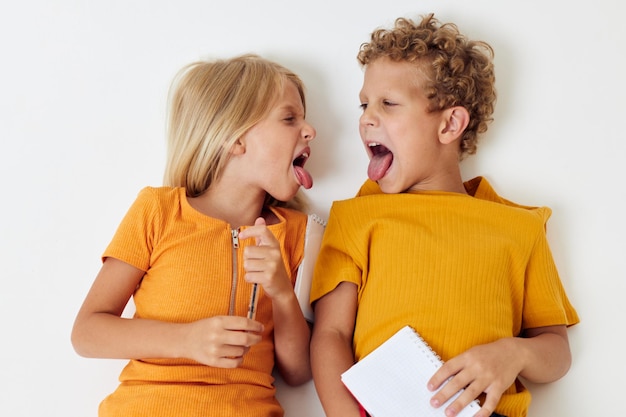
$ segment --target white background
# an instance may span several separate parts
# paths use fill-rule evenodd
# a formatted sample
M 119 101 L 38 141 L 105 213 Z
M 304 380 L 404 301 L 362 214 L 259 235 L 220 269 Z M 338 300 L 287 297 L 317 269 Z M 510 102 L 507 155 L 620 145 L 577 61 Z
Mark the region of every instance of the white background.
M 363 76 L 354 56 L 372 30 L 402 16 L 415 18 L 433 10 L 442 21 L 454 21 L 468 36 L 489 41 L 496 51 L 498 102 L 494 122 L 475 155 L 462 164 L 466 179 L 478 174 L 486 176 L 504 197 L 529 205 L 549 205 L 554 211 L 547 233 L 566 289 L 581 317 L 581 324 L 569 329 L 574 361 L 569 374 L 554 384 L 530 387 L 534 395 L 530 416 L 582 416 L 621 414 L 625 315 L 624 189 L 626 36 L 625 3 L 618 0 L 570 1 L 420 1 L 410 0 L 294 1 L 120 0 L 94 1 L 64 0 L 3 1 L 0 6 L 0 172 L 2 195 L 0 207 L 0 274 L 1 366 L 0 416 L 95 416 L 99 401 L 115 388 L 123 361 L 79 358 L 70 345 L 70 330 L 75 315 L 100 265 L 100 255 L 141 187 L 161 184 L 164 161 L 165 98 L 171 79 L 180 67 L 194 60 L 255 52 L 282 63 L 300 74 L 308 87 L 309 118 L 318 131 L 309 165 L 316 183 L 308 193 L 314 211 L 326 218 L 331 201 L 352 196 L 365 178 L 367 160 L 358 136 L 358 93 Z M 322 416 L 312 384 L 289 391 L 281 387 L 279 394 L 290 416 Z

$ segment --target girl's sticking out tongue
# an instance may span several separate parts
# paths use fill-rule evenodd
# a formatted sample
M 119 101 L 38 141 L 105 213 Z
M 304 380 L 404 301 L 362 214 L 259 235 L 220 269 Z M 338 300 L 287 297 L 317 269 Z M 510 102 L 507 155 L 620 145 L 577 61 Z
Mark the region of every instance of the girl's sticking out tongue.
M 376 181 L 380 180 L 384 176 L 391 165 L 393 161 L 393 155 L 385 146 L 379 145 L 371 149 L 373 150 L 373 154 L 370 160 L 368 168 L 368 176 L 371 180 Z
M 294 165 L 294 171 L 296 178 L 301 185 L 302 186 L 306 189 L 310 189 L 313 185 L 313 181 L 312 177 L 309 172 L 305 170 L 302 166 L 296 165 Z
M 307 149 L 293 161 L 294 174 L 299 184 L 306 189 L 310 189 L 313 185 L 313 181 L 312 176 L 303 168 L 309 156 L 310 151 L 307 147 Z

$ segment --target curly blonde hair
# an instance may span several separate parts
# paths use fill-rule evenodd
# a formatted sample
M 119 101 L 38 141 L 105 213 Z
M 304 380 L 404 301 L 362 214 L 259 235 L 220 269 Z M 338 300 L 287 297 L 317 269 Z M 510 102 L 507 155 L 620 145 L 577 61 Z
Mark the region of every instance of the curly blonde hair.
M 364 67 L 383 56 L 394 61 L 407 61 L 420 66 L 425 76 L 424 90 L 431 104 L 430 111 L 437 111 L 456 106 L 462 106 L 469 112 L 470 121 L 461 139 L 460 148 L 460 157 L 476 152 L 478 136 L 487 131 L 488 125 L 491 121 L 496 99 L 495 76 L 493 61 L 494 51 L 487 42 L 470 40 L 460 33 L 456 25 L 452 23 L 441 24 L 432 13 L 423 17 L 418 24 L 407 18 L 397 18 L 392 29 L 378 29 L 372 32 L 370 42 L 362 44 L 357 56 L 359 63 Z

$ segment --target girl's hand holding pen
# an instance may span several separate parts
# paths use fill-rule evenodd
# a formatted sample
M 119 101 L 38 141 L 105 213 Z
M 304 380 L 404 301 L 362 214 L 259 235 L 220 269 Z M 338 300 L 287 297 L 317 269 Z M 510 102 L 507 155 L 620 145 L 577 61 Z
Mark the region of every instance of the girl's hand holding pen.
M 244 356 L 252 345 L 259 343 L 262 338 L 263 325 L 259 322 L 238 316 L 215 316 L 186 324 L 186 343 L 182 344 L 189 349 L 189 354 L 181 355 L 190 358 L 206 365 L 224 368 L 235 368 L 241 365 Z
M 206 365 L 225 368 L 234 368 L 240 366 L 243 361 L 243 357 L 251 346 L 261 341 L 263 328 L 262 324 L 252 318 L 237 316 L 217 316 L 190 323 L 187 334 L 191 351 L 191 358 Z M 284 292 L 292 294 L 292 287 L 284 266 L 278 241 L 267 227 L 264 218 L 258 218 L 253 226 L 247 228 L 239 234 L 239 239 L 256 238 L 256 246 L 247 246 L 244 250 L 244 268 L 246 272 L 245 281 L 262 286 L 266 294 L 271 298 L 277 297 Z M 260 290 L 259 286 L 254 293 L 258 300 Z
M 260 217 L 255 220 L 255 225 L 247 228 L 239 233 L 239 239 L 256 238 L 256 246 L 248 246 L 244 248 L 244 268 L 246 272 L 245 277 L 246 282 L 260 284 L 267 296 L 275 300 L 283 295 L 288 297 L 293 296 L 293 288 L 285 268 L 279 244 L 276 238 L 267 227 L 264 219 Z
M 310 380 L 311 376 L 310 357 L 309 353 L 310 329 L 303 315 L 282 255 L 279 242 L 268 228 L 264 219 L 259 217 L 253 226 L 247 227 L 239 233 L 239 239 L 255 238 L 256 245 L 245 244 L 243 255 L 243 267 L 245 271 L 245 281 L 253 283 L 252 296 L 256 285 L 256 294 L 263 302 L 265 294 L 271 302 L 272 313 L 275 361 L 276 368 L 287 384 L 296 386 Z M 254 307 L 254 298 L 249 305 Z

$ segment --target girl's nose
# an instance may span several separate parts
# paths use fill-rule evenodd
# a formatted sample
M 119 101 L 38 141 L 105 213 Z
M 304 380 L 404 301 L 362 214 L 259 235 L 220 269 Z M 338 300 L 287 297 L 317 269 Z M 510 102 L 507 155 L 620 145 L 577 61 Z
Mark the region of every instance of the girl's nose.
M 303 131 L 304 140 L 309 141 L 313 140 L 316 136 L 316 131 L 314 127 L 308 123 L 306 123 L 306 125 Z

